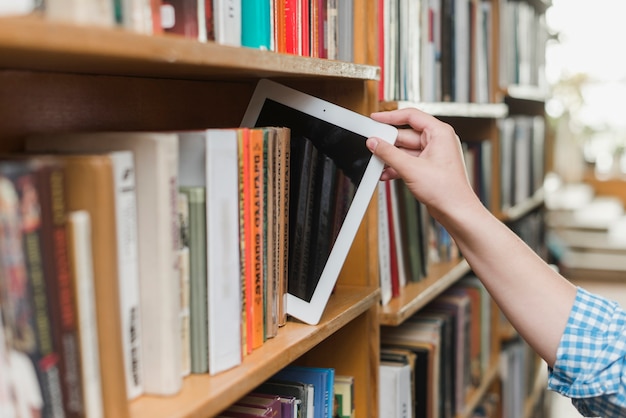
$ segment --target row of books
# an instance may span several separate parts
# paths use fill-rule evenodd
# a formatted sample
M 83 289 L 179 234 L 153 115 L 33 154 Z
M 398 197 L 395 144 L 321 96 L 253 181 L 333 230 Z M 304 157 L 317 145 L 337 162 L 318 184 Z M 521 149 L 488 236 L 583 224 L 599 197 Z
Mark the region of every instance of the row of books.
M 177 132 L 115 132 L 52 134 L 25 138 L 28 154 L 0 162 L 0 173 L 5 172 L 7 189 L 13 190 L 7 199 L 3 246 L 0 251 L 5 271 L 0 302 L 7 346 L 31 356 L 34 364 L 65 349 L 77 364 L 67 369 L 91 373 L 80 380 L 75 375 L 50 389 L 42 382 L 45 409 L 53 407 L 52 393 L 74 394 L 97 409 L 88 416 L 128 416 L 127 401 L 143 394 L 172 395 L 180 390 L 183 377 L 190 373 L 217 373 L 240 364 L 243 357 L 277 334 L 286 319 L 284 296 L 290 286 L 306 289 L 309 270 L 301 271 L 302 266 L 316 267 L 313 255 L 330 246 L 317 239 L 309 246 L 288 245 L 297 223 L 308 223 L 305 233 L 321 232 L 313 211 L 301 211 L 308 221 L 298 215 L 298 204 L 319 209 L 322 195 L 329 199 L 329 229 L 345 216 L 339 197 L 347 189 L 332 186 L 333 181 L 343 184 L 341 170 L 324 170 L 322 157 L 308 162 L 303 156 L 315 154 L 309 141 L 291 141 L 289 128 L 235 128 Z M 65 213 L 80 242 L 73 247 L 66 247 L 59 236 L 42 234 L 41 257 L 45 262 L 45 281 L 55 285 L 64 280 L 63 308 L 36 280 L 42 268 L 28 265 L 37 242 L 27 234 L 36 214 L 46 232 L 57 221 L 65 231 Z M 52 345 L 44 352 L 27 350 L 15 338 L 30 339 L 34 350 L 42 350 L 43 341 L 36 332 L 37 318 L 69 316 L 74 311 L 73 333 L 80 339 L 80 348 Z M 303 200 L 298 198 L 302 182 L 313 174 L 300 168 L 320 165 L 319 174 L 333 172 L 331 183 L 311 181 Z M 70 278 L 67 265 L 55 275 L 53 266 L 66 258 L 76 260 Z M 42 183 L 53 167 L 56 190 Z M 19 170 L 30 173 L 31 180 L 17 179 Z M 299 170 L 290 170 L 291 154 Z M 314 239 L 303 235 L 303 243 Z M 325 236 L 332 241 L 332 230 Z
M 500 200 L 501 210 L 506 210 L 526 201 L 542 188 L 545 174 L 545 119 L 541 116 L 534 116 L 519 115 L 498 119 L 500 150 Z
M 460 254 L 455 242 L 444 228 L 429 215 L 425 207 L 415 199 L 404 182 L 397 180 L 392 180 L 380 184 L 377 191 L 378 207 L 378 240 L 379 274 L 381 293 L 381 302 L 384 306 L 393 298 L 398 297 L 407 283 L 422 281 L 428 274 L 429 266 L 434 263 L 439 263 L 459 259 Z
M 494 36 L 492 2 L 487 0 L 379 0 L 379 59 L 382 69 L 382 81 L 379 85 L 379 97 L 386 101 L 403 100 L 417 102 L 435 102 L 446 101 L 488 103 L 492 95 L 490 80 L 493 76 L 492 60 Z
M 291 365 L 283 369 L 242 398 L 220 413 L 219 417 L 253 418 L 258 417 L 287 418 L 353 418 L 355 414 L 354 391 L 354 377 L 336 374 L 335 368 L 299 366 Z
M 353 0 L 137 0 L 47 0 L 31 1 L 21 0 L 11 4 L 0 4 L 0 15 L 39 13 L 52 20 L 108 27 L 118 26 L 134 32 L 150 35 L 167 33 L 179 35 L 202 42 L 213 41 L 225 45 L 242 46 L 298 55 L 341 60 L 349 62 L 353 61 Z
M 380 416 L 415 416 L 431 418 L 449 418 L 464 413 L 467 398 L 473 388 L 477 387 L 487 372 L 492 361 L 491 344 L 491 298 L 477 277 L 468 275 L 457 282 L 416 314 L 397 327 L 382 327 L 381 332 L 381 367 Z M 397 380 L 411 378 L 409 384 L 398 385 Z
M 511 418 L 523 416 L 528 416 L 527 405 L 526 400 L 533 394 L 535 383 L 538 378 L 547 378 L 547 366 L 524 340 L 519 337 L 513 339 L 504 343 L 502 349 L 500 359 L 500 374 L 502 386 L 501 397 L 503 418 Z M 533 416 L 542 416 L 542 414 L 538 414 Z
M 549 33 L 546 22 L 545 13 L 541 10 L 537 10 L 532 2 L 521 2 L 513 0 L 499 0 L 499 69 L 499 85 L 505 88 L 511 85 L 533 86 L 538 88 L 542 91 L 546 91 L 548 85 L 545 76 L 545 47 L 549 37 Z

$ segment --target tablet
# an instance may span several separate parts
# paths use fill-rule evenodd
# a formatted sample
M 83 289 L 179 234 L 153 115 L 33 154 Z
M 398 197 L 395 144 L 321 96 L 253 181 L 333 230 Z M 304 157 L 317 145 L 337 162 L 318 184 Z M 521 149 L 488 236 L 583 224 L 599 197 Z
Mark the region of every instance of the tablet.
M 257 85 L 242 121 L 242 127 L 288 127 L 291 131 L 290 149 L 289 240 L 289 266 L 286 311 L 288 315 L 308 324 L 316 325 L 320 320 L 385 165 L 366 148 L 365 142 L 368 137 L 375 136 L 393 144 L 397 135 L 397 129 L 342 107 L 263 78 Z

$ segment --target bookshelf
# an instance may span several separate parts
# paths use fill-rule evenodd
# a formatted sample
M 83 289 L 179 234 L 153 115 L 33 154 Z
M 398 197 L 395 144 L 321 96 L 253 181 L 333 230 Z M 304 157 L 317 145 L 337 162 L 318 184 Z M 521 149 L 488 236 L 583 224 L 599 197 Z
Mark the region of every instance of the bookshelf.
M 493 32 L 488 42 L 489 79 L 483 87 L 488 89 L 489 100 L 485 102 L 428 101 L 389 97 L 393 88 L 384 90 L 386 95 L 379 104 L 379 110 L 390 110 L 416 108 L 433 115 L 454 127 L 462 142 L 475 144 L 485 142 L 490 143 L 491 159 L 483 163 L 491 165 L 490 195 L 485 203 L 498 219 L 514 228 L 530 219 L 541 219 L 544 203 L 544 192 L 542 187 L 533 186 L 524 198 L 510 204 L 503 204 L 507 191 L 501 168 L 511 164 L 503 155 L 504 139 L 501 125 L 504 120 L 510 118 L 545 118 L 544 106 L 548 96 L 545 80 L 542 73 L 544 62 L 542 56 L 547 34 L 541 32 L 545 11 L 550 5 L 550 1 L 536 0 L 524 0 L 520 2 L 503 0 L 488 1 Z M 398 327 L 406 322 L 472 270 L 462 258 L 457 260 L 433 262 L 426 277 L 414 282 L 409 282 L 400 290 L 400 294 L 380 309 L 379 320 L 382 327 Z M 456 417 L 469 417 L 482 399 L 492 392 L 502 395 L 502 377 L 506 371 L 501 369 L 500 354 L 505 342 L 519 337 L 492 302 L 493 309 L 491 319 L 492 331 L 491 340 L 492 354 L 490 364 L 479 385 L 472 388 L 466 400 L 466 406 L 463 411 L 457 412 Z M 523 416 L 533 416 L 543 398 L 541 394 L 545 384 L 546 374 L 541 372 L 544 365 L 534 358 L 529 366 L 535 378 L 531 384 L 532 388 L 520 402 L 524 407 Z M 523 8 L 525 13 L 534 14 L 533 29 L 534 45 L 520 46 L 510 33 L 519 22 L 510 21 L 513 15 L 511 8 Z M 551 145 L 549 134 L 544 130 L 542 148 L 543 160 L 540 165 L 544 173 L 549 167 Z M 531 235 L 541 244 L 543 240 L 543 228 Z M 495 416 L 504 416 L 503 405 L 498 405 Z M 522 71 L 516 67 L 523 61 L 530 66 Z M 405 84 L 411 82 L 398 76 Z M 396 70 L 393 64 L 386 69 Z M 472 92 L 479 89 L 472 86 Z
M 373 0 L 354 0 L 354 63 L 304 57 L 193 41 L 171 35 L 146 36 L 119 29 L 90 27 L 49 22 L 37 16 L 0 18 L 0 112 L 4 116 L 0 131 L 0 146 L 3 152 L 22 151 L 24 135 L 72 130 L 175 130 L 238 126 L 257 80 L 267 77 L 364 114 L 373 111 L 417 107 L 438 117 L 453 125 L 461 137 L 470 141 L 491 141 L 494 147 L 492 165 L 499 166 L 497 121 L 514 112 L 536 114 L 542 109 L 545 96 L 538 89 L 515 86 L 497 93 L 498 84 L 494 74 L 490 82 L 492 96 L 489 103 L 413 102 L 403 100 L 380 102 L 377 91 L 381 73 L 378 54 L 377 24 L 378 2 Z M 471 270 L 464 260 L 456 260 L 432 266 L 426 280 L 406 286 L 403 295 L 384 307 L 379 306 L 376 203 L 374 198 L 359 231 L 339 280 L 339 284 L 319 325 L 313 327 L 290 321 L 277 336 L 245 358 L 242 365 L 216 376 L 196 375 L 185 378 L 181 392 L 173 397 L 142 396 L 128 405 L 131 417 L 202 417 L 215 415 L 286 365 L 294 363 L 335 367 L 338 372 L 355 376 L 356 417 L 376 417 L 378 413 L 378 368 L 380 361 L 380 327 L 400 325 Z M 470 393 L 462 417 L 467 417 L 486 394 L 498 386 L 499 316 L 494 308 L 492 348 L 494 355 L 480 385 Z M 541 206 L 543 197 L 539 194 L 507 211 L 493 210 L 501 220 L 518 220 Z M 491 205 L 496 209 L 500 198 L 500 180 L 495 176 L 492 183 Z M 494 25 L 499 17 L 497 0 L 492 0 Z M 495 35 L 491 47 L 496 52 L 498 39 Z M 545 9 L 546 1 L 532 1 Z M 497 68 L 497 53 L 491 63 Z
M 198 42 L 171 35 L 146 36 L 115 28 L 99 28 L 50 22 L 38 16 L 0 17 L 0 109 L 6 121 L 0 128 L 1 151 L 10 152 L 23 150 L 23 137 L 32 134 L 67 131 L 148 130 L 179 130 L 238 126 L 258 79 L 267 77 L 364 114 L 375 110 L 375 87 L 380 71 L 373 60 L 374 51 L 368 42 L 371 16 L 375 9 L 373 1 L 357 0 L 355 4 L 355 35 L 354 63 L 348 63 Z M 184 378 L 182 391 L 171 397 L 142 396 L 127 405 L 131 417 L 201 417 L 214 416 L 285 366 L 293 363 L 332 367 L 342 374 L 356 376 L 355 395 L 358 417 L 374 417 L 377 411 L 378 341 L 378 294 L 375 206 L 368 211 L 358 232 L 335 291 L 319 325 L 311 327 L 291 320 L 274 338 L 245 358 L 241 366 L 215 376 L 195 375 Z

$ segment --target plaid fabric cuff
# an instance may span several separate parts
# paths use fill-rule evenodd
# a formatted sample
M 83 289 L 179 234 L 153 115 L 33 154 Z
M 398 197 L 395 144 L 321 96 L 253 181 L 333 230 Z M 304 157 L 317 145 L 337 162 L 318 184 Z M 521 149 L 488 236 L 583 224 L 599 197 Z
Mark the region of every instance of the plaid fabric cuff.
M 626 406 L 626 314 L 616 303 L 578 288 L 576 299 L 572 308 L 568 322 L 557 351 L 557 358 L 554 368 L 549 372 L 548 388 L 574 399 L 573 403 L 586 416 L 625 416 Z M 617 411 L 617 415 L 613 414 L 613 410 Z

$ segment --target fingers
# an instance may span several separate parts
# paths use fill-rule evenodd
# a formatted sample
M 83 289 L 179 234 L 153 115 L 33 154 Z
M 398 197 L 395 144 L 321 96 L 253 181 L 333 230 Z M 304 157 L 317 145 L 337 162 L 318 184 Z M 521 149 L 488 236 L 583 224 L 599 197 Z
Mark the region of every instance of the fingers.
M 407 108 L 398 110 L 382 112 L 376 112 L 371 114 L 371 118 L 377 121 L 398 126 L 405 125 L 409 125 L 414 129 L 418 131 L 422 131 L 437 124 L 441 123 L 438 119 L 415 108 Z
M 366 145 L 371 152 L 380 159 L 388 166 L 385 170 L 385 172 L 381 178 L 383 180 L 392 178 L 403 177 L 403 173 L 409 169 L 413 157 L 409 154 L 393 145 L 377 138 L 373 137 L 366 140 Z

